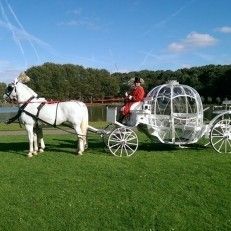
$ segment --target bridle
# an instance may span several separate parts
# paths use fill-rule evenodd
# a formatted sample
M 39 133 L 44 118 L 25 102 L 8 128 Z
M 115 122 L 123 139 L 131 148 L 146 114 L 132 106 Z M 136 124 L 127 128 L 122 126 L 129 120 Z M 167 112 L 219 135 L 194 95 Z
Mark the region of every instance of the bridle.
M 17 93 L 16 92 L 16 84 L 9 84 L 6 89 L 5 91 L 5 95 L 7 96 L 9 101 L 12 101 L 17 100 L 17 97 L 12 98 L 10 97 L 13 92 Z

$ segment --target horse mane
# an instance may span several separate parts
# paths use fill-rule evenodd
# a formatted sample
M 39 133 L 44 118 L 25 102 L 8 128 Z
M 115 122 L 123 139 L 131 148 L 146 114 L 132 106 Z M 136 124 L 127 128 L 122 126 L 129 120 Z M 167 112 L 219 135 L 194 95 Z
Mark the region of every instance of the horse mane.
M 28 77 L 25 72 L 21 72 L 17 79 L 18 81 L 22 83 L 26 83 L 30 81 L 29 75 Z
M 23 83 L 21 82 L 16 83 L 21 85 L 20 86 L 24 87 L 22 88 L 24 89 L 31 95 L 37 97 L 38 95 L 36 92 L 29 87 Z

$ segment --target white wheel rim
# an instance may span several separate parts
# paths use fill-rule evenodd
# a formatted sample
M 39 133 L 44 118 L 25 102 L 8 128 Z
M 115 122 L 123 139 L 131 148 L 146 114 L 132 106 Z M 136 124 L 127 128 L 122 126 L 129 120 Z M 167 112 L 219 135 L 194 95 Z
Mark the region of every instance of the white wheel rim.
M 118 128 L 113 131 L 110 135 L 108 139 L 108 147 L 110 151 L 113 155 L 121 157 L 124 156 L 129 156 L 133 155 L 136 151 L 138 147 L 138 138 L 135 132 L 132 130 L 128 128 L 124 127 L 120 128 Z
M 211 131 L 210 138 L 211 143 L 213 147 L 217 152 L 222 153 L 231 153 L 231 120 L 229 119 L 225 119 L 218 121 L 213 127 Z

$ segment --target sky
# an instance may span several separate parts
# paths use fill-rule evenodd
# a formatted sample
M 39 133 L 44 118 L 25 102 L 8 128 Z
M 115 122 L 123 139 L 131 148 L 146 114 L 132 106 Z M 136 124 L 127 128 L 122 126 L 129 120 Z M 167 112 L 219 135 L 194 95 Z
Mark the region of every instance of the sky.
M 104 0 L 6 0 L 0 0 L 0 82 L 10 83 L 21 72 L 33 66 L 41 65 L 46 62 L 61 64 L 71 64 L 80 65 L 87 68 L 107 69 L 110 73 L 119 72 L 125 72 L 145 70 L 174 70 L 212 64 L 231 64 L 231 0 L 225 0 Z

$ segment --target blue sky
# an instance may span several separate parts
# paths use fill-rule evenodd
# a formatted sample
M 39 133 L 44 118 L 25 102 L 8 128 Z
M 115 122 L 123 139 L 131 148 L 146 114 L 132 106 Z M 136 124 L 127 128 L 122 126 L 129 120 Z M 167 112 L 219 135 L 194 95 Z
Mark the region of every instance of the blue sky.
M 47 61 L 61 64 L 70 63 L 94 68 L 105 69 L 111 72 L 124 72 L 144 70 L 176 70 L 180 68 L 189 68 L 195 66 L 201 66 L 209 64 L 231 64 L 231 17 L 230 13 L 231 5 L 231 0 L 114 0 L 48 0 L 44 1 L 28 0 L 0 0 L 0 82 L 8 82 L 15 78 L 22 71 L 34 65 L 40 65 Z

